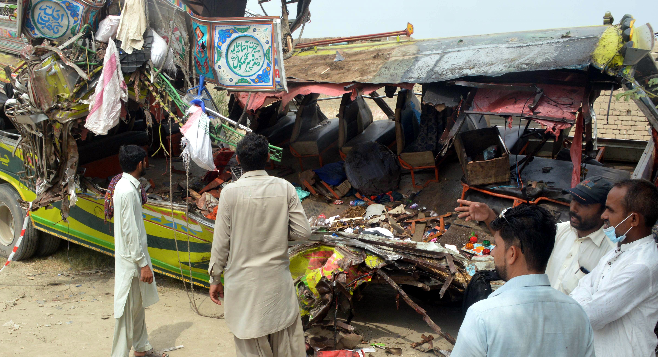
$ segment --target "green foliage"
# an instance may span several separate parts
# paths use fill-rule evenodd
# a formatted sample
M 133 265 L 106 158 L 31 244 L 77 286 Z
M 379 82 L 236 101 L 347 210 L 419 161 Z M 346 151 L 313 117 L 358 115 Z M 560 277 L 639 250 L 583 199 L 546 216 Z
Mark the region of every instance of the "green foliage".
M 644 96 L 643 93 L 639 92 L 639 87 L 636 87 L 636 88 L 616 94 L 615 97 L 616 100 L 620 100 L 622 97 L 625 101 L 629 101 L 629 99 L 634 99 L 632 100 L 638 99 Z
M 654 79 L 650 79 L 648 83 L 648 86 L 652 88 L 654 87 L 658 87 L 658 78 L 652 78 Z
M 620 100 L 622 97 L 626 102 L 630 99 L 634 100 L 639 99 L 643 97 L 651 97 L 653 98 L 658 97 L 657 91 L 658 93 L 658 78 L 653 78 L 648 81 L 646 88 L 642 86 L 634 80 L 634 88 L 615 95 L 616 100 Z

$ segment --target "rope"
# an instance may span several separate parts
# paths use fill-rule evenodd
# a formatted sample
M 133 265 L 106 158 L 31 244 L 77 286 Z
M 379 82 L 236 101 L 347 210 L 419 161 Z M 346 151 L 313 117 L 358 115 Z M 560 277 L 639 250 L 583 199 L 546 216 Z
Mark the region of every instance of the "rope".
M 180 255 L 180 251 L 178 246 L 177 233 L 175 222 L 175 215 L 173 203 L 173 179 L 172 171 L 170 168 L 169 171 L 170 193 L 169 195 L 171 212 L 172 226 L 174 234 L 174 238 L 180 274 L 191 308 L 199 316 L 219 319 L 223 319 L 225 315 L 210 315 L 200 312 L 194 296 L 194 285 L 192 275 L 191 254 L 190 247 L 188 207 L 187 204 L 185 209 L 186 223 L 186 232 L 188 244 L 188 257 L 189 279 L 191 289 L 188 290 L 183 271 Z M 186 172 L 186 192 L 189 192 L 189 167 L 187 162 L 185 166 Z M 169 140 L 169 148 L 171 153 L 172 147 L 172 140 Z M 172 127 L 172 119 L 169 122 L 171 133 Z

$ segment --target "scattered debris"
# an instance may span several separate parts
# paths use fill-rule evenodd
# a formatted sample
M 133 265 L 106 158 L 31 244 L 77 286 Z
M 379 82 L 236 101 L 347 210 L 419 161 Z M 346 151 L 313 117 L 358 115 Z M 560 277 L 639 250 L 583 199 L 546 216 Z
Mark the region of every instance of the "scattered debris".
M 163 352 L 168 352 L 184 348 L 184 345 L 179 345 L 177 346 L 176 346 L 164 349 Z
M 19 329 L 20 329 L 20 325 L 17 324 L 12 321 L 14 320 L 10 320 L 2 325 L 4 326 L 2 327 L 8 327 L 11 331 L 15 331 Z

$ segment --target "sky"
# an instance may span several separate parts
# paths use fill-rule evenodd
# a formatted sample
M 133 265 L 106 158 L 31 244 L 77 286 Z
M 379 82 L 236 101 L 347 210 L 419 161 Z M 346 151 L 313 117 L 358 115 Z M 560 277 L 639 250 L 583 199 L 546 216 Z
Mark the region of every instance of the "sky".
M 444 1 L 432 0 L 313 0 L 310 5 L 311 22 L 306 25 L 303 34 L 304 38 L 353 36 L 358 35 L 404 30 L 408 21 L 413 25 L 415 30 L 413 37 L 418 39 L 463 36 L 519 31 L 581 26 L 602 25 L 605 12 L 610 10 L 617 24 L 624 14 L 632 14 L 636 20 L 636 26 L 651 22 L 654 32 L 658 32 L 658 0 L 536 0 L 532 1 L 494 0 L 485 1 L 471 0 Z M 281 16 L 281 0 L 271 0 L 262 4 L 269 16 Z M 247 9 L 253 13 L 264 14 L 257 0 L 248 0 Z M 291 5 L 290 12 L 294 17 L 296 5 Z M 296 38 L 300 35 L 298 30 L 292 35 Z

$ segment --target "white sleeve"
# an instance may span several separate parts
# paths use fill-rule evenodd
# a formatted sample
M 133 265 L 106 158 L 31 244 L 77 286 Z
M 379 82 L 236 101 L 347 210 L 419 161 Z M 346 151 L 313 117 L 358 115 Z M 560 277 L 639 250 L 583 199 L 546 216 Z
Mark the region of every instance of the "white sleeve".
M 147 265 L 148 262 L 142 248 L 139 235 L 139 230 L 135 218 L 135 214 L 133 204 L 130 199 L 129 195 L 121 195 L 118 200 L 119 202 L 119 207 L 114 207 L 116 213 L 118 208 L 120 209 L 119 214 L 120 218 L 121 233 L 120 237 L 124 240 L 124 250 L 120 253 L 124 259 L 134 262 L 141 268 Z
M 646 265 L 640 264 L 633 264 L 624 268 L 625 269 L 608 284 L 604 286 L 599 285 L 599 289 L 593 292 L 592 285 L 592 281 L 594 274 L 589 274 L 581 280 L 577 288 L 572 292 L 571 297 L 575 299 L 583 308 L 588 316 L 593 329 L 598 330 L 627 314 L 639 304 L 654 293 L 651 288 L 652 284 L 652 275 L 650 270 Z

